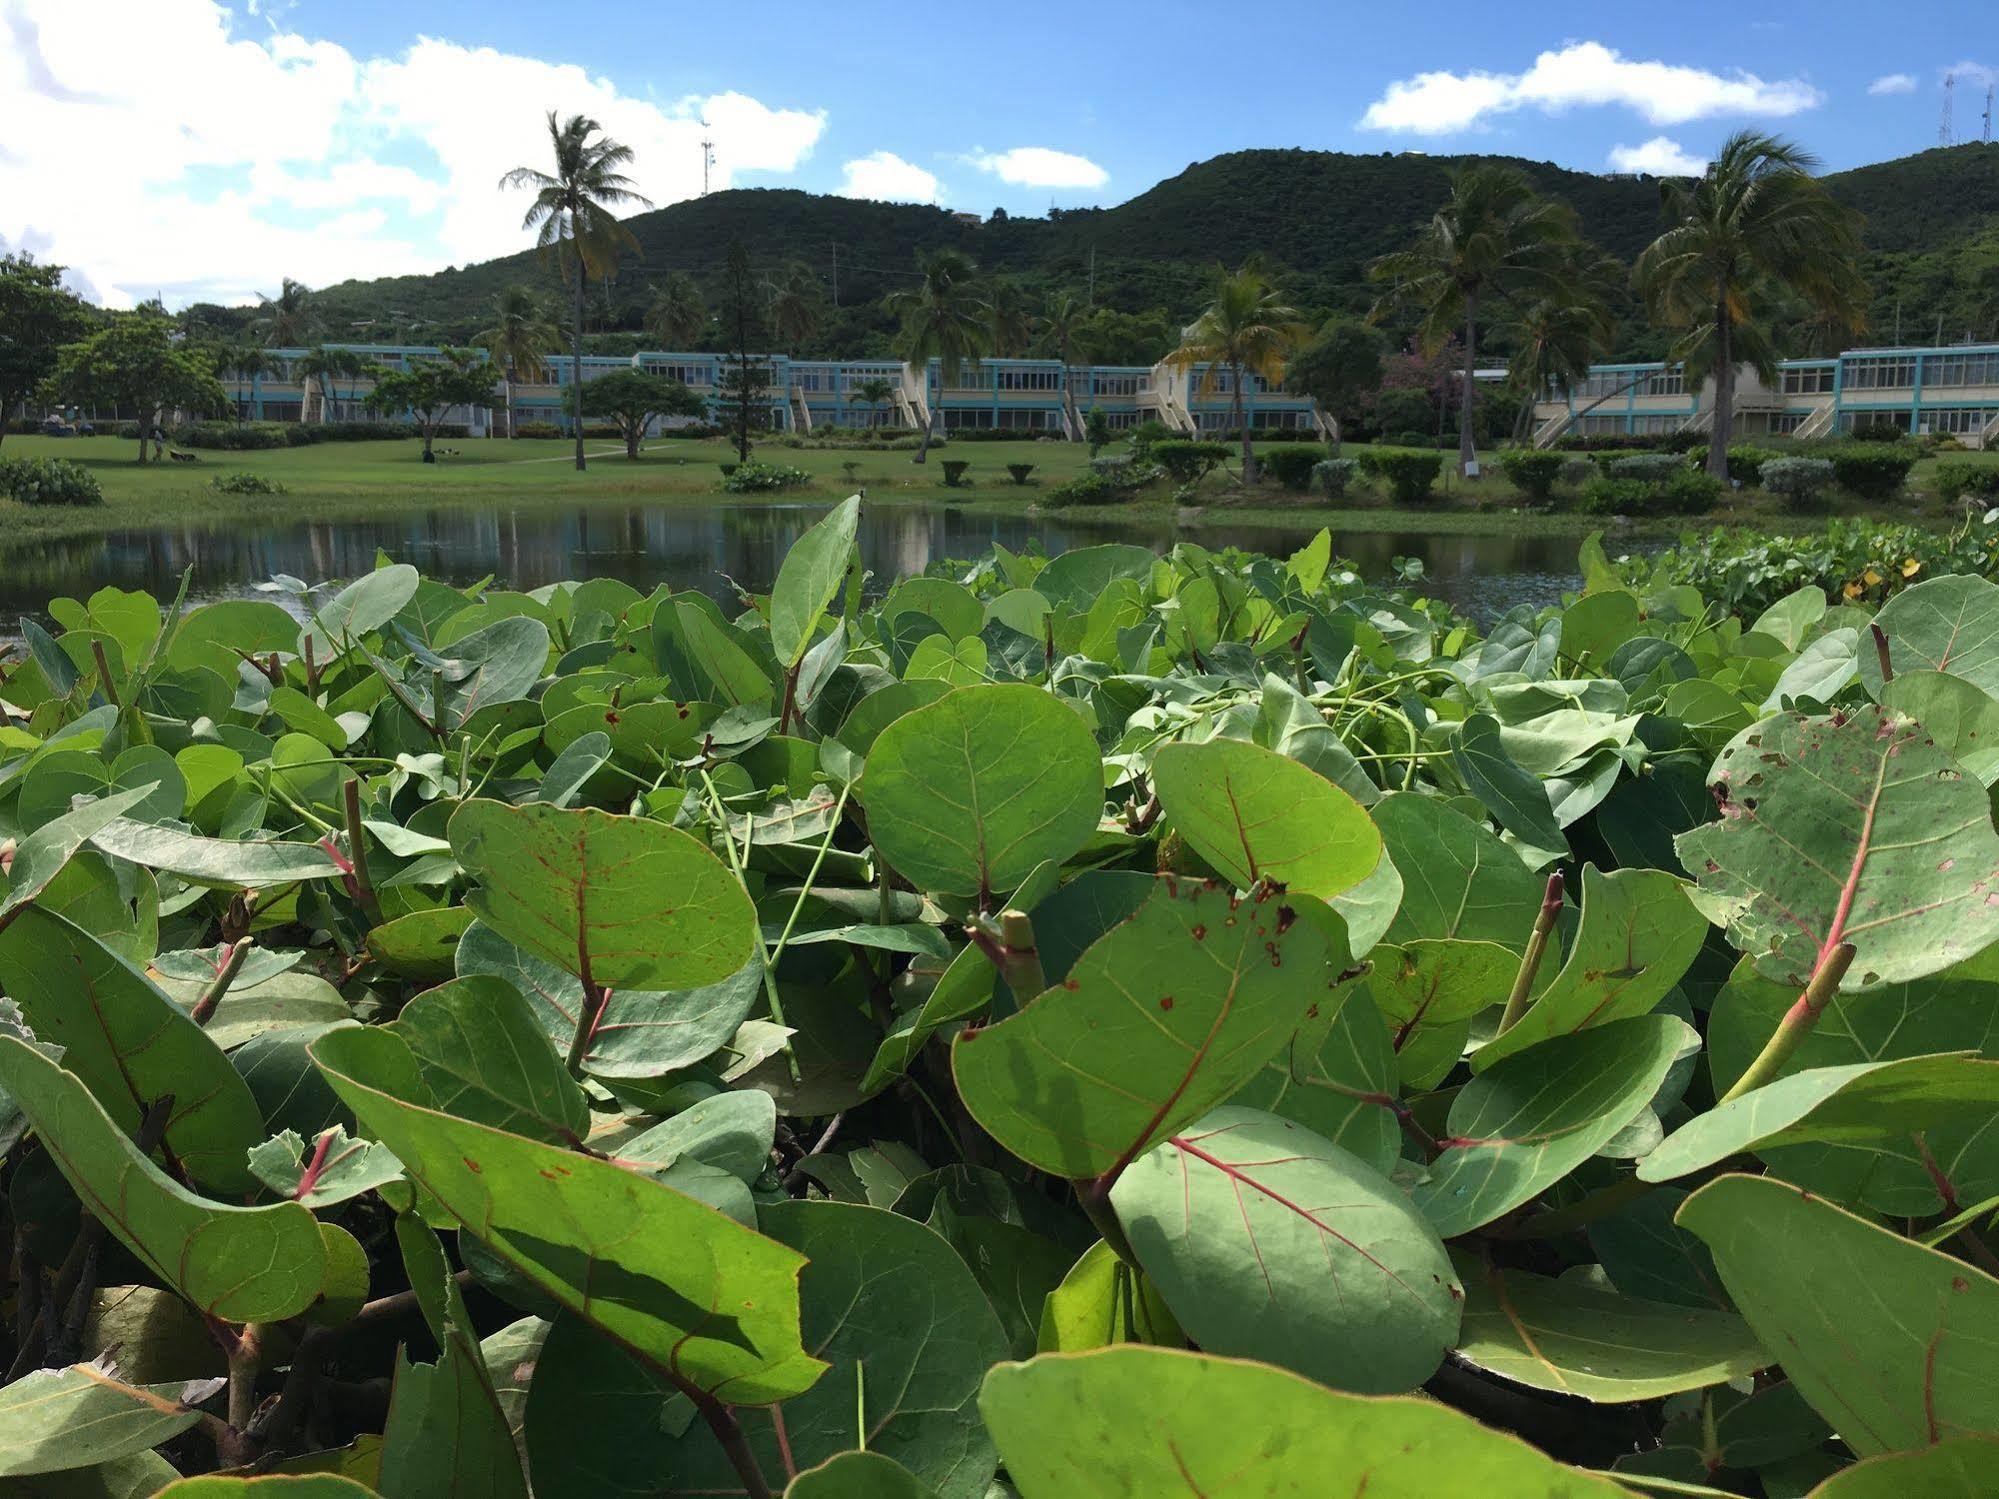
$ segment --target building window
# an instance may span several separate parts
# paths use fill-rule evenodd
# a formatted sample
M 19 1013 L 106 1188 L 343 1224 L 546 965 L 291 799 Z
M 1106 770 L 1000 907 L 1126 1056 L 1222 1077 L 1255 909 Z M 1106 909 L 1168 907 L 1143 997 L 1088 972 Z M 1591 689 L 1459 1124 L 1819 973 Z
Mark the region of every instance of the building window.
M 1580 399 L 1594 399 L 1624 392 L 1639 376 L 1640 372 L 1620 369 L 1597 369 L 1593 368 L 1573 393 Z
M 1775 412 L 1770 417 L 1770 431 L 1774 434 L 1782 435 L 1794 432 L 1803 424 L 1809 414 L 1805 412 Z
M 1999 414 L 1999 409 L 1962 408 L 1954 409 L 1924 410 L 1919 417 L 1919 430 L 1923 432 L 1960 435 L 1979 433 Z
M 1649 376 L 1638 388 L 1638 394 L 1645 396 L 1683 396 L 1685 392 L 1685 378 L 1682 370 L 1676 369 Z
M 1913 356 L 1888 356 L 1852 359 L 1847 363 L 1844 384 L 1845 389 L 1896 389 L 1911 388 L 1914 383 L 1916 362 Z
M 1839 424 L 1841 431 L 1850 431 L 1857 426 L 1873 426 L 1890 425 L 1899 427 L 1906 431 L 1909 427 L 1909 412 L 1904 408 L 1877 410 L 1849 409 L 1840 413 Z
M 1784 395 L 1816 395 L 1833 393 L 1838 367 L 1831 365 L 1796 368 L 1784 368 L 1781 372 L 1780 390 Z
M 1999 385 L 1999 352 L 1932 355 L 1924 360 L 1923 375 L 1925 388 L 1936 387 L 1989 386 Z

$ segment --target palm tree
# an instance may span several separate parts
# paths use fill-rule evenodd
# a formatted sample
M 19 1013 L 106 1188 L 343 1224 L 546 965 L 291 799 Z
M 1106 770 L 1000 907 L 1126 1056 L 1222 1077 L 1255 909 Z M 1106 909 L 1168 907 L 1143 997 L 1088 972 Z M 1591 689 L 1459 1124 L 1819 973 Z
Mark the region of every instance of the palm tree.
M 249 384 L 248 400 L 253 417 L 259 407 L 257 380 L 273 371 L 276 362 L 263 346 L 252 343 L 242 343 L 229 346 L 222 350 L 217 362 L 217 370 Z
M 302 392 L 301 417 L 303 417 L 303 394 L 306 382 L 317 378 L 321 387 L 323 406 L 337 399 L 336 379 L 343 376 L 355 380 L 368 370 L 369 362 L 353 350 L 320 345 L 305 354 L 297 363 Z
M 1028 309 L 1025 296 L 1018 284 L 1008 277 L 994 276 L 988 284 L 986 307 L 987 324 L 986 341 L 991 354 L 999 358 L 1016 357 L 1025 352 L 1038 320 Z
M 1520 442 L 1530 429 L 1534 405 L 1549 391 L 1564 397 L 1584 379 L 1593 360 L 1615 335 L 1616 320 L 1610 306 L 1610 287 L 1624 272 L 1615 258 L 1591 254 L 1580 256 L 1570 276 L 1523 307 L 1513 328 L 1515 352 L 1509 363 L 1509 380 L 1522 399 L 1513 439 Z
M 662 283 L 652 288 L 652 300 L 643 317 L 644 328 L 670 350 L 690 350 L 701 338 L 709 325 L 711 314 L 699 287 L 692 277 L 683 272 L 674 272 Z
M 539 373 L 547 356 L 561 347 L 561 329 L 549 318 L 539 298 L 528 287 L 516 284 L 502 289 L 496 297 L 494 326 L 476 336 L 503 370 L 508 437 L 513 437 L 515 428 L 513 398 L 514 384 L 527 375 Z
M 1255 480 L 1254 451 L 1245 411 L 1244 386 L 1247 375 L 1254 373 L 1274 387 L 1283 381 L 1289 355 L 1308 333 L 1299 313 L 1287 304 L 1261 271 L 1246 266 L 1233 273 L 1219 271 L 1212 304 L 1182 331 L 1179 345 L 1165 357 L 1167 366 L 1184 372 L 1203 364 L 1202 390 L 1211 388 L 1218 370 L 1226 369 L 1231 375 L 1231 412 L 1242 446 L 1243 482 Z
M 1477 465 L 1472 424 L 1479 317 L 1500 300 L 1551 293 L 1574 263 L 1574 213 L 1564 205 L 1539 197 L 1523 174 L 1511 167 L 1481 162 L 1452 172 L 1449 197 L 1408 248 L 1379 258 L 1368 267 L 1368 276 L 1387 287 L 1368 316 L 1376 322 L 1403 305 L 1418 311 L 1417 341 L 1424 354 L 1434 354 L 1455 334 L 1461 334 L 1463 346 L 1459 420 L 1460 473 L 1470 474 Z
M 870 408 L 869 430 L 878 426 L 881 410 L 893 400 L 895 387 L 887 378 L 874 376 L 860 382 L 854 389 L 854 394 Z
M 1762 323 L 1767 300 L 1787 291 L 1821 313 L 1835 313 L 1856 330 L 1863 320 L 1864 289 L 1854 265 L 1859 241 L 1859 217 L 1832 198 L 1811 174 L 1817 161 L 1793 143 L 1748 130 L 1729 137 L 1699 180 L 1662 182 L 1662 201 L 1668 226 L 1638 257 L 1633 276 L 1655 318 L 1683 331 L 1670 356 L 1686 362 L 1690 382 L 1697 368 L 1712 371 L 1715 389 L 1708 472 L 1725 478 L 1738 364 L 1762 358 L 1766 377 L 1773 367 Z
M 278 297 L 273 298 L 259 294 L 261 312 L 254 325 L 262 335 L 266 344 L 273 347 L 295 347 L 305 344 L 314 320 L 306 301 L 311 289 L 291 277 L 283 277 Z
M 1070 382 L 1070 367 L 1073 362 L 1072 355 L 1089 311 L 1070 294 L 1062 292 L 1049 299 L 1040 320 L 1045 343 L 1054 350 L 1062 367 L 1060 376 L 1065 412 L 1072 425 L 1080 423 Z
M 818 330 L 822 312 L 818 282 L 810 267 L 792 260 L 765 281 L 768 323 L 771 331 L 788 352 L 795 355 L 801 345 Z
M 929 361 L 935 357 L 940 367 L 939 398 L 933 402 L 913 462 L 923 464 L 941 417 L 941 389 L 955 382 L 963 365 L 975 362 L 983 348 L 985 332 L 984 309 L 975 302 L 972 290 L 973 264 L 964 254 L 947 248 L 920 258 L 921 285 L 891 294 L 884 301 L 885 310 L 900 319 L 901 327 L 896 352 L 901 359 L 923 371 L 926 382 Z
M 572 356 L 572 417 L 575 428 L 575 468 L 585 470 L 581 369 L 586 279 L 593 274 L 605 279 L 614 272 L 619 251 L 637 242 L 612 211 L 629 203 L 650 207 L 621 169 L 633 162 L 632 150 L 602 135 L 597 121 L 579 114 L 562 121 L 549 110 L 547 120 L 555 170 L 551 173 L 523 165 L 502 176 L 500 186 L 530 188 L 535 194 L 522 226 L 535 232 L 538 248 L 557 258 L 573 285 Z

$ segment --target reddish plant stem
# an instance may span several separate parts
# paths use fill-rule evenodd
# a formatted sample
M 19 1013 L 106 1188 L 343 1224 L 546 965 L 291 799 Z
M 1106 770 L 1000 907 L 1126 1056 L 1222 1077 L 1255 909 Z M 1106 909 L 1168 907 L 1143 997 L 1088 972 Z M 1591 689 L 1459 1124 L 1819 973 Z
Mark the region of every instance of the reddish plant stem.
M 244 935 L 231 944 L 227 956 L 218 970 L 215 978 L 196 1003 L 190 1014 L 197 1025 L 205 1026 L 212 1018 L 231 985 L 243 967 L 253 939 Z
M 361 816 L 358 779 L 348 779 L 343 787 L 345 820 L 351 862 L 350 887 L 357 902 L 371 925 L 379 925 L 382 920 L 382 910 L 367 869 L 365 840 Z
M 91 643 L 92 656 L 98 673 L 100 689 L 109 704 L 122 713 L 123 709 L 109 666 L 107 657 L 101 640 L 93 639 Z
M 1877 654 L 1883 685 L 1893 681 L 1894 675 L 1890 657 L 1890 648 L 1886 635 L 1878 623 L 1870 622 L 1870 629 Z
M 1543 902 L 1533 927 L 1499 1024 L 1500 1035 L 1511 1028 L 1526 1013 L 1535 979 L 1562 905 L 1564 878 L 1559 869 L 1548 876 Z
M 1758 1056 L 1718 1101 L 1721 1105 L 1774 1081 L 1782 1068 L 1813 1029 L 1851 966 L 1856 951 L 1851 943 L 1841 942 L 1822 953 L 1810 982 L 1782 1019 Z

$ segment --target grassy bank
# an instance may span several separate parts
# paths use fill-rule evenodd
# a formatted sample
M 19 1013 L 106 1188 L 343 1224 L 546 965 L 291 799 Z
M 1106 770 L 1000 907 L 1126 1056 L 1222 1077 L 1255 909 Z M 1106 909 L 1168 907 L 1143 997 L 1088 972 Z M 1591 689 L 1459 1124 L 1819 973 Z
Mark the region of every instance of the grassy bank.
M 467 440 L 443 445 L 457 452 L 425 466 L 417 440 L 343 443 L 255 452 L 200 452 L 198 463 L 136 465 L 131 443 L 108 437 L 65 439 L 16 436 L 0 444 L 4 455 L 61 457 L 90 468 L 105 489 L 104 506 L 32 509 L 0 500 L 0 547 L 151 526 L 265 525 L 399 514 L 415 509 L 629 507 L 636 504 L 729 504 L 719 465 L 734 453 L 718 440 L 656 442 L 631 461 L 615 443 L 592 444 L 590 468 L 576 472 L 566 442 L 551 440 Z M 1180 506 L 1160 485 L 1130 506 L 1064 512 L 1065 522 L 1104 525 L 1174 519 L 1192 531 L 1232 524 L 1316 524 L 1353 532 L 1426 531 L 1442 534 L 1580 534 L 1605 525 L 1602 517 L 1522 511 L 1518 493 L 1496 470 L 1472 486 L 1451 478 L 1447 465 L 1436 499 L 1421 506 L 1394 506 L 1367 494 L 1337 508 L 1265 483 L 1248 492 L 1232 488 L 1224 475 L 1212 475 L 1195 506 Z M 1080 444 L 1024 441 L 959 444 L 916 466 L 907 451 L 867 452 L 762 445 L 758 458 L 802 468 L 814 477 L 804 489 L 740 497 L 751 504 L 772 500 L 831 501 L 861 487 L 872 504 L 938 504 L 1015 514 L 1087 467 L 1087 450 Z M 1677 517 L 1661 524 L 1667 532 L 1701 524 L 1746 524 L 1766 529 L 1811 530 L 1823 518 L 1790 514 L 1758 494 L 1704 519 Z M 1899 519 L 1946 518 L 1946 510 L 1923 497 L 1932 459 L 1917 467 L 1909 497 L 1871 512 Z M 282 484 L 283 495 L 219 494 L 209 481 L 240 471 Z M 972 465 L 959 488 L 944 487 L 941 464 L 946 456 Z M 1029 485 L 1015 484 L 1006 470 L 1014 462 L 1036 465 Z

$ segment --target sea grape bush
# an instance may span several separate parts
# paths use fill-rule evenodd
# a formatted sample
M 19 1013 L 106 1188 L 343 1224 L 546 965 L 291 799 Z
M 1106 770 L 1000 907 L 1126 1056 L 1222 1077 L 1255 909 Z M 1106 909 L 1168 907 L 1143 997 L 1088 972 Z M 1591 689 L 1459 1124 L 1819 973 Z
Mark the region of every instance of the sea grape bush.
M 1719 607 L 1667 570 L 1622 572 L 1587 542 L 1581 593 L 1475 631 L 1445 608 L 1373 587 L 1336 563 L 1325 532 L 1291 558 L 1109 545 L 866 579 L 855 498 L 819 520 L 743 607 L 601 579 L 522 592 L 450 586 L 389 561 L 341 587 L 274 578 L 263 597 L 187 608 L 112 589 L 52 605 L 0 682 L 0 1129 L 10 1254 L 0 1476 L 21 1493 L 353 1496 L 697 1494 L 1064 1498 L 1190 1494 L 1985 1494 L 1998 1432 L 1999 831 L 1999 585 L 1927 576 L 1873 610 L 1800 586 L 1753 613 Z

